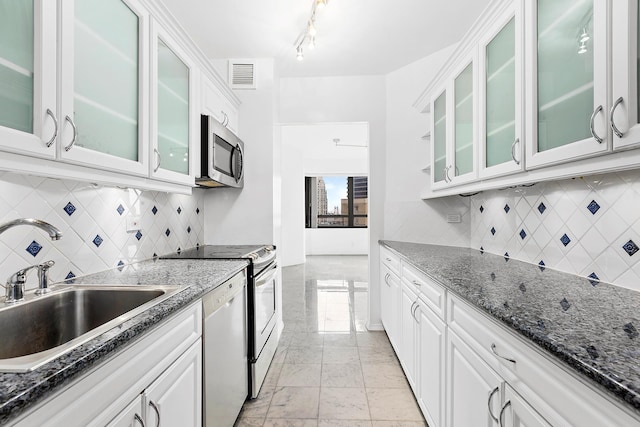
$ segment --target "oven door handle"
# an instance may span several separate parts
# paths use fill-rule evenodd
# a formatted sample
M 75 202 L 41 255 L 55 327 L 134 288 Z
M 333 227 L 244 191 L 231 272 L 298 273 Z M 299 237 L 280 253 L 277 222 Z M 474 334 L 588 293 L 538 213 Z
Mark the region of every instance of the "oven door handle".
M 267 265 L 271 263 L 274 258 L 275 260 L 276 255 L 276 251 L 269 251 L 269 255 L 265 257 L 258 258 L 257 263 L 254 260 L 254 267 L 257 265 Z
M 277 273 L 277 264 L 275 263 L 268 269 L 271 271 L 266 271 L 261 274 L 257 277 L 256 278 L 255 283 L 255 287 L 257 288 L 264 284 L 268 283 L 271 279 L 272 280 Z

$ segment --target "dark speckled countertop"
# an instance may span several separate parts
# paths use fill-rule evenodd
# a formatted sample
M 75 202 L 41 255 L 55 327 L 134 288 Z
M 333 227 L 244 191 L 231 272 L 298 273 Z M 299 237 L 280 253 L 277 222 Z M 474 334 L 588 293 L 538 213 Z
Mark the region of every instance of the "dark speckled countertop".
M 162 260 L 154 259 L 75 279 L 71 282 L 78 284 L 141 285 L 177 285 L 185 288 L 162 302 L 91 340 L 68 353 L 30 372 L 24 373 L 0 373 L 0 424 L 5 424 L 31 408 L 44 399 L 48 397 L 98 363 L 103 361 L 159 323 L 204 295 L 247 266 L 247 261 L 205 260 Z
M 640 412 L 640 293 L 635 291 L 603 283 L 471 249 L 390 241 L 380 242 L 452 292 L 526 337 L 563 362 L 567 366 L 580 373 Z

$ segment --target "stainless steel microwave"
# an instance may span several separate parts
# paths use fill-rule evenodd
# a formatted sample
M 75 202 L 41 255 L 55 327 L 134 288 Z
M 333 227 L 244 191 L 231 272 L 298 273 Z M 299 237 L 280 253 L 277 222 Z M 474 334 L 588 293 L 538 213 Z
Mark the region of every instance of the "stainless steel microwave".
M 242 188 L 244 183 L 244 144 L 236 135 L 211 116 L 201 115 L 201 153 L 200 172 L 195 182 L 200 186 L 210 188 L 221 187 L 231 187 Z

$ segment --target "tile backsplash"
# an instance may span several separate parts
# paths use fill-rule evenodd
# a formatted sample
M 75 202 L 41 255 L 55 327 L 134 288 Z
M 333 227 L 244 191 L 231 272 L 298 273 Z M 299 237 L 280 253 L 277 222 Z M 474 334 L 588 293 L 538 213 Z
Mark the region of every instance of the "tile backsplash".
M 50 278 L 55 282 L 69 277 L 85 275 L 190 247 L 203 244 L 204 234 L 203 190 L 195 189 L 191 196 L 149 191 L 103 187 L 72 181 L 50 179 L 0 172 L 0 224 L 18 218 L 35 218 L 47 221 L 61 230 L 64 236 L 58 241 L 52 241 L 44 231 L 28 226 L 17 226 L 0 234 L 0 283 L 4 284 L 9 276 L 24 267 L 50 260 L 56 261 L 50 272 Z M 127 221 L 133 218 L 139 218 L 139 229 L 127 233 Z M 28 277 L 27 287 L 31 288 L 37 285 L 37 273 L 31 272 Z
M 471 198 L 471 247 L 477 249 L 536 264 L 543 268 L 552 268 L 590 278 L 593 285 L 603 281 L 640 291 L 640 170 L 542 183 L 531 186 L 483 192 Z

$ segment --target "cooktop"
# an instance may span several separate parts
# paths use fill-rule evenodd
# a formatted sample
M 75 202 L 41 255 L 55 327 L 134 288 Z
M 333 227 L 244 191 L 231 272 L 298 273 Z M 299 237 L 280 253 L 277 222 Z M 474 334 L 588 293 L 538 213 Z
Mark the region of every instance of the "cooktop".
M 253 258 L 261 254 L 267 250 L 271 251 L 275 249 L 272 245 L 205 245 L 188 249 L 178 252 L 161 256 L 160 259 L 226 259 Z

